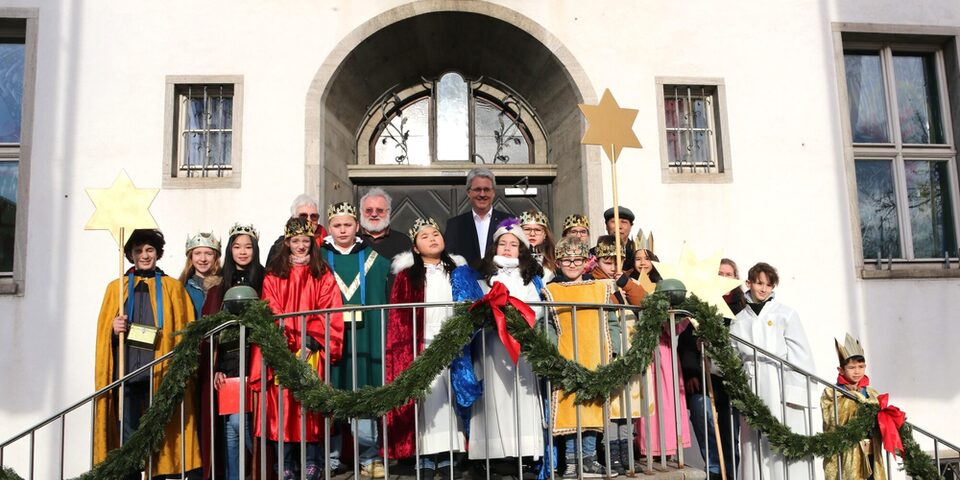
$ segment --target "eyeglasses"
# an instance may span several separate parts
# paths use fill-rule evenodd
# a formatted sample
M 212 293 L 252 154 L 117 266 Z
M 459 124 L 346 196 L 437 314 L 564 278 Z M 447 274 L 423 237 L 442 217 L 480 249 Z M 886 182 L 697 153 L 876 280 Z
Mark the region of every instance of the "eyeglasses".
M 298 218 L 306 220 L 307 219 L 311 220 L 312 221 L 318 221 L 320 217 L 321 216 L 317 213 L 308 214 L 306 213 L 302 213 L 298 215 Z
M 470 188 L 469 191 L 478 194 L 488 194 L 493 192 L 494 190 L 491 188 L 480 187 L 476 187 L 474 188 Z
M 559 261 L 560 265 L 565 266 L 582 266 L 585 262 L 585 258 L 573 258 L 572 259 L 568 258 L 560 259 Z
M 526 234 L 545 234 L 545 229 L 541 227 L 523 227 L 522 231 Z
M 389 209 L 379 208 L 367 208 L 362 211 L 367 215 L 371 215 L 375 213 L 378 215 L 382 215 L 386 213 Z
M 589 234 L 589 231 L 586 229 L 582 229 L 572 228 L 568 230 L 569 235 L 570 234 L 580 236 L 585 236 Z

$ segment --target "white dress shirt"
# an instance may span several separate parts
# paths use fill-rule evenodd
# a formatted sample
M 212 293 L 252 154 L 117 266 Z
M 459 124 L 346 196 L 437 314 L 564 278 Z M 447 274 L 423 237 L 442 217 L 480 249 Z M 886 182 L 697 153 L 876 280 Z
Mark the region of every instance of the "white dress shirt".
M 492 207 L 485 216 L 481 216 L 474 209 L 473 214 L 480 253 L 481 258 L 485 255 L 487 246 L 486 244 L 487 240 L 487 234 L 492 216 Z

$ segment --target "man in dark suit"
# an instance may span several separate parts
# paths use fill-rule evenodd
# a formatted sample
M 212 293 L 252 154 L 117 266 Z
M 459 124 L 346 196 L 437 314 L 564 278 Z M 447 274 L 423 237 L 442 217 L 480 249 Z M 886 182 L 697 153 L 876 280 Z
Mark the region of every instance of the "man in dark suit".
M 493 209 L 493 203 L 496 195 L 494 174 L 486 168 L 479 167 L 473 169 L 468 173 L 466 181 L 467 195 L 471 204 L 472 210 L 449 219 L 446 224 L 445 237 L 446 248 L 449 253 L 461 255 L 472 265 L 476 265 L 483 256 L 492 239 L 492 235 L 501 221 L 509 217 L 508 213 Z

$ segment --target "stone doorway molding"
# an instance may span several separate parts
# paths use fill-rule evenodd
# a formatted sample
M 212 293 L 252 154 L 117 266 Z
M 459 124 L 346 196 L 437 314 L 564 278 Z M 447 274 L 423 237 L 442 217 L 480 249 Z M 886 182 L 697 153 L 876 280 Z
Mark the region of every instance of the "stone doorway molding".
M 466 46 L 474 39 L 460 33 L 474 31 L 495 41 L 486 47 L 510 50 L 526 57 L 502 59 L 499 76 L 517 75 L 512 87 L 521 92 L 539 112 L 549 139 L 548 162 L 557 165 L 552 216 L 559 221 L 570 213 L 586 213 L 597 227 L 601 227 L 602 193 L 600 150 L 579 145 L 585 126 L 576 103 L 596 104 L 598 97 L 584 70 L 568 49 L 546 28 L 517 11 L 487 1 L 421 0 L 397 7 L 375 16 L 350 32 L 339 42 L 316 72 L 306 95 L 304 189 L 324 203 L 351 200 L 354 192 L 346 167 L 356 161 L 356 130 L 362 122 L 361 115 L 381 93 L 398 82 L 409 81 L 411 72 L 402 72 L 405 58 L 397 58 L 385 65 L 382 58 L 373 59 L 374 46 L 389 46 L 398 43 L 382 41 L 390 36 L 414 32 L 419 36 L 450 34 Z M 360 92 L 350 85 L 365 87 L 369 82 L 369 66 L 379 59 L 377 71 L 386 71 L 381 81 L 385 86 L 378 91 Z M 483 62 L 464 52 L 454 59 L 458 62 L 478 64 Z M 450 68 L 457 65 L 428 65 L 427 67 Z M 427 40 L 420 39 L 426 47 L 433 45 Z M 471 27 L 456 29 L 451 24 Z M 513 79 L 498 78 L 506 83 Z

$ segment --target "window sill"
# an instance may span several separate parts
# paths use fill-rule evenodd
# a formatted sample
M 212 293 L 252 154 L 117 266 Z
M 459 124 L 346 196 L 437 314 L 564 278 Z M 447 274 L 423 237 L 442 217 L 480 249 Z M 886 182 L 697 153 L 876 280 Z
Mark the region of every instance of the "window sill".
M 691 172 L 679 173 L 673 168 L 663 168 L 661 171 L 662 182 L 669 184 L 673 183 L 678 184 L 689 184 L 694 183 L 711 184 L 733 183 L 732 172 L 710 173 L 701 173 Z
M 908 279 L 931 278 L 960 278 L 960 269 L 953 268 L 949 269 L 943 269 L 942 267 L 932 268 L 926 268 L 919 266 L 913 266 L 905 265 L 900 268 L 895 268 L 891 270 L 883 269 L 877 270 L 872 266 L 860 269 L 861 278 L 865 280 L 876 279 Z
M 241 184 L 239 172 L 234 172 L 230 176 L 220 177 L 165 177 L 162 182 L 162 187 L 166 189 L 211 189 L 234 188 L 240 188 Z
M 14 279 L 9 277 L 0 278 L 0 295 L 5 296 L 9 295 L 12 296 L 21 296 L 22 292 L 20 286 Z

